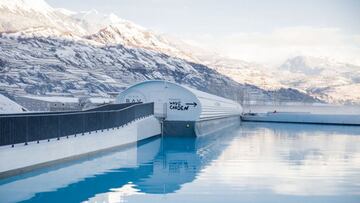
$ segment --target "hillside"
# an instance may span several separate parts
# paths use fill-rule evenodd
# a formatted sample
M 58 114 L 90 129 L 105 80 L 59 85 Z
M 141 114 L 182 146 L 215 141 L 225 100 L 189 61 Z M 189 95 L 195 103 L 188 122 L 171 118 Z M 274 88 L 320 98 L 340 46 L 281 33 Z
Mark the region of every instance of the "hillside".
M 0 0 L 0 7 L 0 51 L 0 84 L 3 91 L 19 94 L 34 94 L 41 95 L 53 93 L 89 94 L 99 96 L 105 96 L 110 92 L 120 91 L 125 87 L 136 82 L 153 79 L 162 79 L 188 85 L 204 91 L 233 99 L 244 100 L 272 100 L 290 101 L 313 102 L 318 100 L 299 91 L 278 84 L 274 87 L 275 82 L 267 79 L 267 75 L 260 71 L 255 70 L 251 65 L 246 65 L 241 69 L 235 64 L 230 72 L 223 64 L 229 65 L 229 61 L 208 63 L 201 53 L 180 40 L 171 38 L 146 29 L 131 22 L 120 18 L 113 14 L 102 14 L 94 10 L 86 12 L 74 12 L 63 9 L 52 8 L 43 0 L 32 1 L 28 0 Z

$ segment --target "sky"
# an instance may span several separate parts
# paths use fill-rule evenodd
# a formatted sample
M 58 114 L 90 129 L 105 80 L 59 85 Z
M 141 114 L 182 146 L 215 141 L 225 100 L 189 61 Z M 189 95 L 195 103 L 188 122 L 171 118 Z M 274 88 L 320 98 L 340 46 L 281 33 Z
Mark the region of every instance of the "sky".
M 52 7 L 60 7 L 75 11 L 84 11 L 94 9 L 103 13 L 114 13 L 120 17 L 128 20 L 157 32 L 164 33 L 180 38 L 187 42 L 219 53 L 228 57 L 262 63 L 279 64 L 289 57 L 300 55 L 306 55 L 330 57 L 338 60 L 360 64 L 360 0 L 261 0 L 257 1 L 247 0 L 183 0 L 179 1 L 175 0 L 46 0 Z

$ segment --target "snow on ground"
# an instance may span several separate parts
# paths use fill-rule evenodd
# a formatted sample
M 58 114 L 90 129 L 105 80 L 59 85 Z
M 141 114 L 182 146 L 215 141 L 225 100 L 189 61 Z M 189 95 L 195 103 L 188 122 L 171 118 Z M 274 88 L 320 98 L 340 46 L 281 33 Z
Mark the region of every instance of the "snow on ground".
M 23 112 L 25 108 L 24 108 L 18 104 L 1 94 L 0 95 L 0 114 L 4 113 L 18 113 Z

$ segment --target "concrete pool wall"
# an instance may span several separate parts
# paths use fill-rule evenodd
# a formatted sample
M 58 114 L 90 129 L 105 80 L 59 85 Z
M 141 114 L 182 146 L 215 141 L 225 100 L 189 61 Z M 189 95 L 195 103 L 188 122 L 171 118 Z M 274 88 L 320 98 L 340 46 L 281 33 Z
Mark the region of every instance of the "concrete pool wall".
M 123 127 L 108 129 L 103 131 L 93 132 L 84 136 L 78 135 L 77 137 L 73 136 L 65 137 L 58 140 L 54 139 L 49 142 L 45 139 L 39 143 L 31 142 L 27 145 L 15 145 L 15 147 L 5 146 L 0 147 L 0 178 L 14 175 L 22 173 L 41 167 L 60 162 L 74 159 L 90 155 L 91 154 L 117 147 L 133 144 L 139 141 L 161 134 L 161 127 L 159 122 L 153 115 L 133 122 Z
M 242 121 L 263 122 L 270 122 L 291 123 L 315 124 L 340 125 L 360 125 L 360 115 L 338 114 L 316 114 L 304 112 L 270 112 L 266 113 L 248 113 L 242 115 Z

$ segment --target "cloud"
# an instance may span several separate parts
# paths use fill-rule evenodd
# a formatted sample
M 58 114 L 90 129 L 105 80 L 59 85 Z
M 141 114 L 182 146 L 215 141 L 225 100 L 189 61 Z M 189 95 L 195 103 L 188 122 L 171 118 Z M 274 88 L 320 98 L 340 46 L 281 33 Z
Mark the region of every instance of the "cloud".
M 272 65 L 277 65 L 281 63 L 289 57 L 297 55 L 306 55 L 328 57 L 336 59 L 340 61 L 344 61 L 357 64 L 360 64 L 360 35 L 354 35 L 346 34 L 338 28 L 318 28 L 301 26 L 303 27 L 288 27 L 275 29 L 269 33 L 235 33 L 220 37 L 211 35 L 198 36 L 190 40 L 205 48 L 210 49 L 229 57 L 239 59 L 264 63 L 268 63 Z

